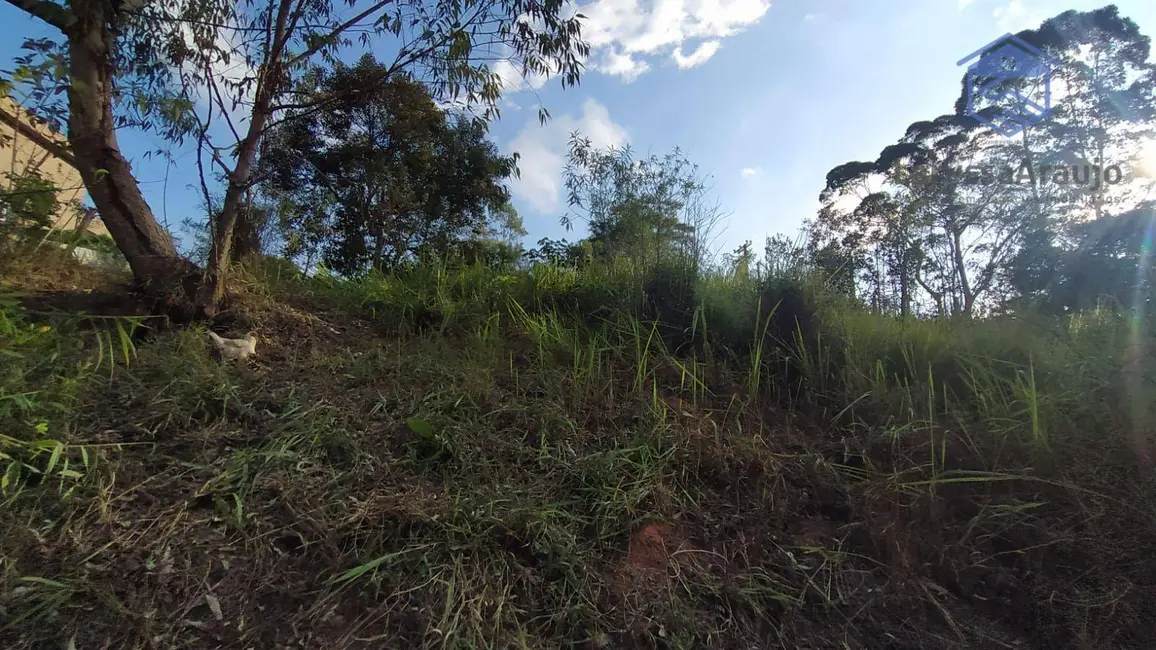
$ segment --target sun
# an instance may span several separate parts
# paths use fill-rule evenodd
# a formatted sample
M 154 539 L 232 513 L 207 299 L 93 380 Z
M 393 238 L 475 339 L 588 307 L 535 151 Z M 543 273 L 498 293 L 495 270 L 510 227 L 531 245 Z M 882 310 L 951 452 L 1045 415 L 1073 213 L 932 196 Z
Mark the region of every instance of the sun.
M 1138 171 L 1143 175 L 1149 178 L 1156 178 L 1156 138 L 1148 139 L 1142 144 L 1138 154 Z

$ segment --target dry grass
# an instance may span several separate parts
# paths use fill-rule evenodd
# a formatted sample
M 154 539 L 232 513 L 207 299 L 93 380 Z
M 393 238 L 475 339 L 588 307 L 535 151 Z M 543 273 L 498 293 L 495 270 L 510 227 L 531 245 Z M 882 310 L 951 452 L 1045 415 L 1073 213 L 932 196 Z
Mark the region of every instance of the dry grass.
M 97 268 L 80 265 L 62 249 L 52 245 L 46 245 L 37 249 L 30 246 L 18 247 L 11 242 L 0 245 L 0 287 L 8 291 L 23 292 L 62 292 L 123 290 L 132 278 L 127 272 L 104 267 Z

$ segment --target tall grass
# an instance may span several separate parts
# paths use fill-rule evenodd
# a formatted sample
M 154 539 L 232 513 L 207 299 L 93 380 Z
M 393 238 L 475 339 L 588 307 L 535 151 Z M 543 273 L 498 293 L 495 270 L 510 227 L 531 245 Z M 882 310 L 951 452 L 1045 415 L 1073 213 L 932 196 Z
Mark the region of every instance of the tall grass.
M 983 647 L 997 617 L 972 618 L 961 601 L 994 602 L 1009 583 L 1029 603 L 1011 610 L 1040 638 L 1130 639 L 1108 620 L 1149 621 L 1150 580 L 1127 564 L 1151 555 L 1151 504 L 1139 473 L 1104 466 L 1062 477 L 1038 470 L 1047 461 L 1082 459 L 1128 442 L 1146 408 L 1150 363 L 1130 322 L 1106 311 L 1057 320 L 908 321 L 868 312 L 800 273 L 743 277 L 667 260 L 656 266 L 621 260 L 582 268 L 539 266 L 523 270 L 428 265 L 352 280 L 254 264 L 249 270 L 251 308 L 267 316 L 268 342 L 250 365 L 218 363 L 199 327 L 160 334 L 136 353 L 126 332 L 30 323 L 13 302 L 0 304 L 0 418 L 5 468 L 15 466 L 0 513 L 0 605 L 10 614 L 0 631 L 22 639 L 13 647 L 61 646 L 75 633 L 78 647 L 219 644 L 227 622 L 243 646 L 291 645 L 299 629 L 325 648 L 390 643 L 421 647 L 696 647 L 815 646 L 847 634 L 849 647 L 880 647 L 918 629 L 959 636 L 961 645 L 912 642 L 910 647 Z M 156 616 L 136 616 L 137 603 L 156 603 Z M 665 546 L 646 554 L 647 531 Z
M 537 358 L 562 358 L 589 382 L 611 355 L 629 352 L 634 369 L 633 389 L 652 392 L 657 358 L 697 394 L 706 388 L 699 375 L 709 366 L 725 364 L 748 399 L 771 402 L 843 425 L 864 425 L 883 428 L 949 426 L 1048 451 L 1068 438 L 1096 436 L 1115 441 L 1149 417 L 1143 406 L 1152 396 L 1151 341 L 1137 339 L 1128 317 L 1104 310 L 1059 318 L 1025 315 L 976 320 L 928 320 L 902 319 L 874 313 L 825 288 L 822 282 L 788 269 L 772 276 L 740 276 L 679 263 L 643 264 L 624 258 L 578 268 L 544 265 L 519 270 L 430 264 L 354 281 L 325 278 L 322 292 L 361 308 L 378 321 L 443 332 L 474 332 L 491 342 L 509 334 L 534 340 Z M 1143 371 L 1122 389 L 1119 368 L 1137 350 L 1144 351 Z
M 77 318 L 58 319 L 54 324 L 39 324 L 28 321 L 15 295 L 0 293 L 0 494 L 7 499 L 17 498 L 26 482 L 56 481 L 65 495 L 96 466 L 101 445 L 75 440 L 68 429 L 78 391 L 92 377 L 100 373 L 111 373 L 116 365 L 129 363 L 136 352 L 130 331 L 139 324 L 130 319 L 109 319 L 106 327 L 93 331 L 81 330 Z

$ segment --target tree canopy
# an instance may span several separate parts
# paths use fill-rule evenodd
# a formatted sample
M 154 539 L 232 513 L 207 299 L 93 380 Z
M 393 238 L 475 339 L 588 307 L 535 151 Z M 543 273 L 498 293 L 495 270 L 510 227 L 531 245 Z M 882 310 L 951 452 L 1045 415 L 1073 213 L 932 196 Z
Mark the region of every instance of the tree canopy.
M 436 105 L 424 85 L 401 73 L 378 82 L 385 67 L 367 55 L 351 67 L 341 63 L 329 70 L 316 69 L 310 80 L 311 93 L 303 97 L 324 96 L 355 87 L 358 91 L 323 112 L 312 112 L 277 128 L 260 163 L 269 178 L 269 194 L 285 202 L 293 232 L 312 233 L 310 241 L 301 240 L 299 246 L 320 246 L 328 265 L 344 274 L 392 266 L 419 251 L 444 252 L 460 237 L 485 235 L 492 223 L 510 219 L 509 194 L 504 184 L 516 171 L 516 157 L 502 155 L 486 137 L 483 126 L 463 116 L 451 117 Z
M 384 42 L 395 46 L 395 57 L 379 71 L 379 83 L 403 72 L 427 86 L 437 98 L 483 107 L 483 118 L 495 114 L 502 83 L 490 65 L 509 60 L 524 74 L 553 74 L 565 85 L 577 83 L 588 46 L 580 37 L 580 16 L 566 10 L 562 0 L 467 0 L 447 3 L 416 0 L 329 3 L 312 0 L 187 0 L 165 3 L 29 0 L 7 2 L 58 30 L 59 38 L 25 44 L 34 54 L 0 85 L 43 83 L 45 100 L 66 91 L 69 148 L 61 153 L 74 161 L 99 212 L 140 283 L 168 296 L 195 295 L 194 306 L 203 313 L 213 313 L 222 298 L 238 220 L 253 212 L 243 209 L 260 177 L 253 172 L 265 135 L 289 112 L 299 119 L 343 103 L 356 88 L 300 95 L 297 86 L 316 63 L 335 64 L 346 47 Z M 210 215 L 211 249 L 204 273 L 179 256 L 170 237 L 158 223 L 116 141 L 115 130 L 128 124 L 157 129 L 171 139 L 195 138 L 206 206 L 212 203 L 207 179 L 219 178 L 225 186 L 220 210 Z
M 677 149 L 661 157 L 654 155 L 637 160 L 629 146 L 597 149 L 587 137 L 575 132 L 571 137 L 564 179 L 570 209 L 560 220 L 569 229 L 578 221 L 583 221 L 589 226 L 592 254 L 604 258 L 625 255 L 655 260 L 671 254 L 688 255 L 697 262 L 705 259 L 711 234 L 721 215 L 716 207 L 704 203 L 706 188 L 699 176 L 698 169 Z
M 1112 5 L 1091 12 L 1068 11 L 1016 35 L 1057 62 L 1055 84 L 1061 93 L 1052 115 L 1013 138 L 1000 136 L 966 113 L 968 83 L 952 114 L 913 123 L 896 143 L 884 149 L 876 160 L 851 162 L 832 168 L 820 198 L 823 208 L 808 225 L 812 255 L 835 255 L 853 270 L 857 294 L 877 309 L 900 314 L 967 315 L 997 308 L 1016 295 L 1038 295 L 1054 274 L 1040 265 L 1063 258 L 1057 251 L 1078 248 L 1090 242 L 1087 225 L 1145 207 L 1146 190 L 1139 173 L 1142 144 L 1156 139 L 1156 67 L 1149 63 L 1150 41 Z M 1003 82 L 1025 92 L 1031 80 L 1011 79 Z M 1120 234 L 1128 229 L 1091 229 Z

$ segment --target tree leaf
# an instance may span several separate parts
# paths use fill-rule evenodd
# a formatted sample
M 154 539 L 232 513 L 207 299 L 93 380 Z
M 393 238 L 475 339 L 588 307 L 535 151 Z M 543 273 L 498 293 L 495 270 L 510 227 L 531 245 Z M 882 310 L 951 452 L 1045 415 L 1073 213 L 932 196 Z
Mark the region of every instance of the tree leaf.
M 436 438 L 436 435 L 431 425 L 425 420 L 417 418 L 411 418 L 407 420 L 407 424 L 411 430 L 422 438 L 431 439 Z

